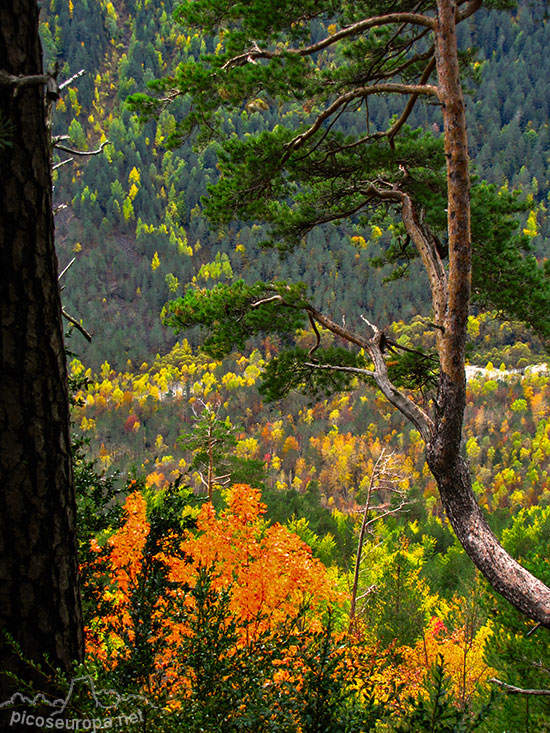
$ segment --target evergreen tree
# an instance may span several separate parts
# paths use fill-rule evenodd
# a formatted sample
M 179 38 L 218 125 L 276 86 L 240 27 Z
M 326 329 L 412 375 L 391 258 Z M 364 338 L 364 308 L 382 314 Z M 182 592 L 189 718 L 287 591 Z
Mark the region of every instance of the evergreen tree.
M 1 306 L 0 355 L 1 360 L 0 461 L 2 496 L 0 503 L 1 591 L 0 614 L 0 671 L 18 674 L 26 681 L 31 681 L 33 669 L 28 669 L 4 635 L 9 634 L 16 642 L 23 657 L 39 664 L 47 654 L 51 664 L 69 673 L 73 662 L 83 655 L 83 639 L 76 550 L 75 504 L 69 425 L 69 406 L 56 257 L 54 252 L 49 133 L 46 123 L 46 95 L 56 97 L 55 80 L 43 74 L 38 27 L 38 10 L 35 0 L 0 6 L 0 117 L 6 134 L 0 149 L 3 171 L 0 182 Z M 0 676 L 0 698 L 6 700 L 15 683 L 4 674 Z
M 410 361 L 416 386 L 428 391 L 434 370 L 423 352 L 403 350 L 373 323 L 358 329 L 329 317 L 309 297 L 304 286 L 278 282 L 217 286 L 210 290 L 195 286 L 165 308 L 165 322 L 179 330 L 198 324 L 210 331 L 204 346 L 219 357 L 259 332 L 291 334 L 308 321 L 318 338 L 312 350 L 288 349 L 269 365 L 267 394 L 274 398 L 309 382 L 318 391 L 340 390 L 353 375 L 374 382 L 390 403 L 409 419 L 425 440 L 427 461 L 437 481 L 443 504 L 461 544 L 492 585 L 519 609 L 544 625 L 550 624 L 550 589 L 517 564 L 501 547 L 476 503 L 467 466 L 460 449 L 465 396 L 465 343 L 472 277 L 474 298 L 537 323 L 526 306 L 518 274 L 525 263 L 538 290 L 529 302 L 549 303 L 550 292 L 546 272 L 524 258 L 510 235 L 510 216 L 500 208 L 495 192 L 488 188 L 471 189 L 465 114 L 455 28 L 481 8 L 481 0 L 456 5 L 450 0 L 426 0 L 420 4 L 365 2 L 248 3 L 202 0 L 179 7 L 175 20 L 221 38 L 216 51 L 180 65 L 173 76 L 155 83 L 162 100 L 138 96 L 133 102 L 147 113 L 154 113 L 179 94 L 191 93 L 190 111 L 169 137 L 175 143 L 196 128 L 203 143 L 224 132 L 222 106 L 237 111 L 259 99 L 266 105 L 290 103 L 290 122 L 242 139 L 226 138 L 219 156 L 220 181 L 210 189 L 205 211 L 213 222 L 226 223 L 237 217 L 271 224 L 270 245 L 287 251 L 306 239 L 312 228 L 346 220 L 375 227 L 394 215 L 393 242 L 385 257 L 400 273 L 414 254 L 422 260 L 431 294 L 432 318 L 439 364 L 437 391 L 428 402 L 414 401 L 404 389 L 404 368 L 392 373 L 391 362 Z M 444 141 L 431 134 L 408 131 L 406 121 L 420 97 L 438 104 L 443 117 Z M 383 128 L 373 130 L 369 118 L 369 99 L 380 94 L 405 98 L 401 113 Z M 347 347 L 319 348 L 319 326 L 331 331 Z M 352 112 L 358 120 L 356 137 L 342 132 L 339 121 Z M 544 316 L 539 326 L 547 336 L 549 323 Z

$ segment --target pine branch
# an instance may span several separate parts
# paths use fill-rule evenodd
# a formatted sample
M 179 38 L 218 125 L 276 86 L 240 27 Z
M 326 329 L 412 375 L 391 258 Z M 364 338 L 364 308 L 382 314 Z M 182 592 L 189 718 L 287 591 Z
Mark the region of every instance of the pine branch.
M 311 327 L 315 334 L 316 342 L 310 350 L 309 349 L 308 355 L 311 356 L 319 347 L 321 343 L 321 338 L 320 333 L 315 322 L 315 321 L 310 313 L 308 313 L 308 316 Z
M 457 24 L 464 20 L 468 18 L 480 9 L 482 5 L 482 0 L 470 0 L 472 1 L 467 3 L 466 7 L 459 11 L 457 11 L 456 18 L 456 22 Z
M 406 122 L 413 109 L 415 104 L 419 97 L 419 93 L 413 93 L 408 101 L 404 110 L 400 117 L 384 135 L 386 134 L 393 148 L 393 141 L 396 135 Z M 426 84 L 431 74 L 434 70 L 436 65 L 432 49 L 432 56 L 419 82 L 422 85 Z
M 369 339 L 362 338 L 310 306 L 307 306 L 305 310 L 322 326 L 345 340 L 366 350 L 374 364 L 375 368 L 371 375 L 382 392 L 391 404 L 395 407 L 412 422 L 426 441 L 430 439 L 434 425 L 432 420 L 427 413 L 402 392 L 396 388 L 389 378 L 386 364 L 381 346 L 381 340 L 384 334 L 375 325 L 364 319 L 373 331 L 373 336 Z
M 309 129 L 295 137 L 284 146 L 287 151 L 287 158 L 290 151 L 298 148 L 318 131 L 324 121 L 334 114 L 341 106 L 357 99 L 363 99 L 373 94 L 393 94 L 438 96 L 438 89 L 435 85 L 421 84 L 384 83 L 365 87 L 358 87 L 347 93 L 340 96 L 321 113 Z
M 259 59 L 267 59 L 295 55 L 303 57 L 312 55 L 337 43 L 343 39 L 358 35 L 373 28 L 397 23 L 402 24 L 420 25 L 432 30 L 435 21 L 430 17 L 415 13 L 388 13 L 388 14 L 365 19 L 340 30 L 316 43 L 297 49 L 286 49 L 282 51 L 271 51 L 260 48 L 255 41 L 251 48 L 226 62 L 222 68 L 223 70 L 255 62 Z

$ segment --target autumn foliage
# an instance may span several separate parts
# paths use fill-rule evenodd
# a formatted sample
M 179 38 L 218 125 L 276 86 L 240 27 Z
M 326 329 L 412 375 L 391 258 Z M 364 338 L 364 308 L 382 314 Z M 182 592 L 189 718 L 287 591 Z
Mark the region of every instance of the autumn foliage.
M 144 497 L 137 491 L 127 497 L 124 508 L 125 520 L 120 529 L 109 538 L 102 549 L 95 538 L 91 541 L 92 549 L 98 556 L 87 569 L 89 574 L 95 573 L 104 580 L 100 591 L 94 590 L 103 613 L 94 617 L 89 623 L 87 631 L 87 651 L 110 666 L 116 665 L 119 658 L 127 653 L 125 642 L 133 642 L 136 635 L 129 610 L 142 568 L 145 544 L 149 530 L 146 518 L 146 503 Z
M 296 535 L 280 524 L 269 526 L 260 517 L 265 511 L 260 492 L 245 485 L 236 485 L 231 488 L 227 496 L 228 508 L 217 516 L 211 503 L 205 504 L 197 518 L 196 530 L 187 530 L 179 548 L 181 553 L 179 557 L 163 553 L 158 556 L 169 569 L 168 580 L 179 587 L 193 587 L 199 568 L 212 571 L 214 590 L 230 589 L 230 612 L 240 626 L 243 639 L 284 622 L 296 615 L 299 608 L 306 607 L 308 611 L 306 624 L 310 629 L 318 625 L 318 619 L 326 605 L 341 598 L 334 588 L 334 581 L 320 561 L 312 557 L 311 549 Z
M 226 507 L 217 512 L 209 501 L 198 508 L 187 507 L 180 515 L 181 526 L 158 533 L 145 491 L 135 490 L 126 497 L 122 523 L 107 539 L 92 540 L 92 559 L 84 569 L 92 611 L 87 626 L 87 651 L 106 673 L 125 680 L 128 670 L 146 693 L 161 703 L 165 712 L 181 720 L 202 715 L 210 726 L 220 716 L 225 720 L 271 705 L 274 719 L 287 718 L 294 721 L 292 730 L 308 730 L 298 725 L 309 705 L 329 710 L 330 715 L 360 717 L 361 721 L 407 710 L 405 699 L 398 691 L 421 696 L 433 665 L 442 658 L 459 709 L 467 710 L 491 671 L 483 662 L 483 649 L 490 630 L 469 621 L 458 601 L 448 604 L 432 595 L 424 604 L 427 609 L 440 608 L 428 618 L 415 641 L 398 647 L 394 640 L 386 646 L 372 636 L 368 617 L 363 617 L 348 636 L 344 578 L 314 557 L 311 548 L 287 527 L 266 522 L 260 491 L 239 483 L 226 491 Z M 418 569 L 410 572 L 410 583 L 418 585 Z M 225 712 L 219 710 L 221 698 L 228 700 Z M 385 567 L 391 573 L 392 563 L 389 555 Z
M 261 502 L 260 492 L 245 485 L 235 485 L 227 493 L 227 508 L 217 516 L 211 503 L 204 504 L 198 513 L 194 528 L 163 537 L 153 556 L 147 557 L 147 539 L 150 531 L 145 497 L 137 490 L 126 498 L 123 525 L 100 547 L 95 539 L 92 543 L 96 556 L 86 574 L 104 579 L 93 591 L 99 612 L 90 619 L 87 630 L 88 653 L 112 670 L 130 657 L 140 631 L 137 625 L 147 623 L 154 632 L 146 641 L 154 652 L 147 683 L 149 688 L 170 685 L 170 696 L 180 696 L 191 686 L 189 661 L 179 654 L 184 640 L 193 634 L 193 623 L 199 610 L 195 590 L 207 574 L 211 596 L 224 601 L 233 636 L 233 648 L 226 650 L 229 656 L 262 640 L 263 645 L 283 628 L 297 640 L 300 636 L 309 637 L 322 629 L 321 619 L 332 604 L 343 601 L 342 594 L 336 591 L 334 578 L 299 537 L 280 524 L 269 525 L 261 519 L 266 507 Z M 135 615 L 136 599 L 142 595 L 146 572 L 162 576 L 160 591 L 151 605 L 151 613 L 148 621 Z M 274 660 L 273 673 L 274 680 L 286 678 L 280 669 L 289 662 Z

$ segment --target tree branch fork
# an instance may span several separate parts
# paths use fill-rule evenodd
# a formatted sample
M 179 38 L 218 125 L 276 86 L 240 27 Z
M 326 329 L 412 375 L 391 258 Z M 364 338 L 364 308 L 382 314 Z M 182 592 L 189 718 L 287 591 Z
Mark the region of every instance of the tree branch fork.
M 310 357 L 319 343 L 319 334 L 317 326 L 321 326 L 348 343 L 353 344 L 366 352 L 372 361 L 374 369 L 367 369 L 334 365 L 322 365 L 317 363 L 312 359 L 304 364 L 309 368 L 319 370 L 328 370 L 351 373 L 366 377 L 372 377 L 388 401 L 408 418 L 415 425 L 426 442 L 431 439 L 434 427 L 434 423 L 431 417 L 409 397 L 392 383 L 388 375 L 388 370 L 384 354 L 385 333 L 363 316 L 363 320 L 372 332 L 370 336 L 359 335 L 319 311 L 311 305 L 306 303 L 298 304 L 287 302 L 281 292 L 277 294 L 256 300 L 249 306 L 253 309 L 268 303 L 279 303 L 284 306 L 292 308 L 302 308 L 307 314 L 314 331 L 317 336 L 317 344 L 310 352 Z

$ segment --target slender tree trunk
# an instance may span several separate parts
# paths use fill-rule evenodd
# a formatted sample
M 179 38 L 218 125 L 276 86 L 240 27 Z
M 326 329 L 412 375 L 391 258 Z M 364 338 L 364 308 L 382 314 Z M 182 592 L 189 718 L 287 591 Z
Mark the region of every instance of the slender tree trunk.
M 371 475 L 367 492 L 367 498 L 362 515 L 362 521 L 358 541 L 354 570 L 354 574 L 352 588 L 350 599 L 350 609 L 349 613 L 350 623 L 350 630 L 355 620 L 357 600 L 362 554 L 366 531 L 367 527 L 368 513 L 370 509 L 370 501 L 376 478 L 376 465 Z
M 46 127 L 44 83 L 15 88 L 0 85 L 0 247 L 0 271 L 2 279 L 0 294 L 0 467 L 2 487 L 0 497 L 0 629 L 14 637 L 26 657 L 40 662 L 46 653 L 52 664 L 69 671 L 74 660 L 82 659 L 83 639 L 77 565 L 74 486 L 72 473 L 67 382 L 56 259 L 54 247 L 49 141 Z M 42 65 L 36 0 L 10 0 L 0 3 L 0 70 L 14 76 L 42 74 Z M 27 679 L 31 673 L 1 636 L 0 641 L 0 672 L 12 671 Z M 0 703 L 13 688 L 13 683 L 0 673 Z
M 214 470 L 214 465 L 213 448 L 214 446 L 212 434 L 213 428 L 211 424 L 209 429 L 208 444 L 208 476 L 207 483 L 208 501 L 212 502 L 213 494 Z
M 432 438 L 427 442 L 426 453 L 428 464 L 436 479 L 445 510 L 460 543 L 492 586 L 517 608 L 542 625 L 550 628 L 550 589 L 523 568 L 505 552 L 491 531 L 475 499 L 468 468 L 460 453 L 466 388 L 465 371 L 465 347 L 471 275 L 469 164 L 465 110 L 459 75 L 455 26 L 456 4 L 451 0 L 438 0 L 438 14 L 435 32 L 437 73 L 445 128 L 445 152 L 447 160 L 449 258 L 448 301 L 440 347 L 441 375 Z

